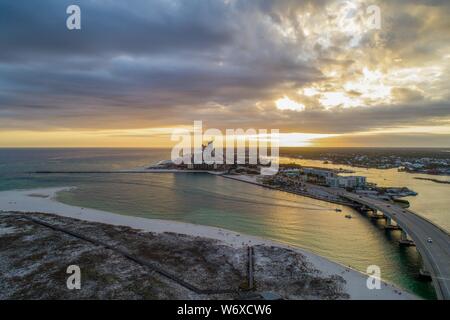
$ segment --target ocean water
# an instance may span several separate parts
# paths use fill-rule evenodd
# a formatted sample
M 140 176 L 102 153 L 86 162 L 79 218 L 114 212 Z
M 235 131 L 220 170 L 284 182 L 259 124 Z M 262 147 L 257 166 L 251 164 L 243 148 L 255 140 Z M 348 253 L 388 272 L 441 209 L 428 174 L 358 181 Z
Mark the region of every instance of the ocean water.
M 431 283 L 421 280 L 419 276 L 421 261 L 416 249 L 399 247 L 397 241 L 400 237 L 399 232 L 386 232 L 383 228 L 383 221 L 372 221 L 349 208 L 295 195 L 268 189 L 208 174 L 173 174 L 167 173 L 137 174 L 35 174 L 34 171 L 50 170 L 57 171 L 90 171 L 134 168 L 169 158 L 170 150 L 146 149 L 0 149 L 0 190 L 24 189 L 57 186 L 78 186 L 76 190 L 59 194 L 59 200 L 69 204 L 109 211 L 125 215 L 172 220 L 225 228 L 239 232 L 267 238 L 306 249 L 335 261 L 365 272 L 369 265 L 379 265 L 382 278 L 424 298 L 436 298 Z M 345 215 L 351 213 L 354 219 L 345 219 Z M 445 218 L 437 217 L 436 221 L 446 222 Z M 426 214 L 433 216 L 433 209 Z M 336 212 L 335 208 L 340 208 L 343 212 Z

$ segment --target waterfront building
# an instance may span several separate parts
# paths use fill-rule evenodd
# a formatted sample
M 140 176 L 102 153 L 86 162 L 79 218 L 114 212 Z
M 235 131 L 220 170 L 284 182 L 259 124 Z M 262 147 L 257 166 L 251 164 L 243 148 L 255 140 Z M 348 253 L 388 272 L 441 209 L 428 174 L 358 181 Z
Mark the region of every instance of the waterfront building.
M 366 177 L 362 176 L 342 176 L 334 175 L 336 176 L 328 177 L 326 180 L 326 184 L 331 187 L 350 188 L 362 188 L 366 186 Z
M 338 176 L 337 175 L 334 171 L 322 169 L 310 168 L 303 168 L 303 170 L 304 174 L 309 175 L 314 175 L 325 179 L 330 178 Z

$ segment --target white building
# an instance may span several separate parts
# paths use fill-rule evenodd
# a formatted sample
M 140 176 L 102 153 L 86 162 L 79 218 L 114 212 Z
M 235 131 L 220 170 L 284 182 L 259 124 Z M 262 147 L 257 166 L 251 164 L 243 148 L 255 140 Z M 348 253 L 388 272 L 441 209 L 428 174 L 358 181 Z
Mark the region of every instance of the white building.
M 327 185 L 331 187 L 350 188 L 360 188 L 365 187 L 366 183 L 366 177 L 362 176 L 340 176 L 335 172 L 331 170 L 320 169 L 310 168 L 303 168 L 304 175 L 314 175 L 325 179 Z
M 365 186 L 366 184 L 366 177 L 362 176 L 337 176 L 337 175 L 333 177 L 328 177 L 326 180 L 327 185 L 331 187 L 350 188 L 360 188 Z
M 303 170 L 304 174 L 309 175 L 316 175 L 320 177 L 322 177 L 326 179 L 338 176 L 336 174 L 336 173 L 330 170 L 319 169 L 311 168 L 303 168 Z

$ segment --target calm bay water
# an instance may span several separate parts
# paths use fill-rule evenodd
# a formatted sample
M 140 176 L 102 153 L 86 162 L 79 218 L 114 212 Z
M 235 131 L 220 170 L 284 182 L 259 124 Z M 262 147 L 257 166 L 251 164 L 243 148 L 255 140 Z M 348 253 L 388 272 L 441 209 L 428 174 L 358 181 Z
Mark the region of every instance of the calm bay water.
M 65 203 L 109 211 L 126 215 L 173 220 L 225 228 L 252 235 L 261 236 L 292 245 L 304 248 L 333 260 L 365 272 L 368 265 L 381 266 L 382 278 L 426 298 L 435 298 L 431 283 L 421 281 L 418 274 L 421 264 L 416 248 L 399 248 L 397 241 L 401 235 L 397 232 L 384 232 L 382 221 L 371 221 L 351 209 L 311 199 L 259 187 L 207 174 L 67 174 L 41 175 L 29 173 L 40 170 L 69 170 L 73 171 L 125 169 L 150 164 L 169 157 L 169 150 L 140 149 L 0 149 L 0 190 L 23 189 L 54 186 L 78 186 L 74 191 L 61 193 L 59 199 Z M 424 214 L 447 229 L 450 225 L 448 219 L 440 209 L 446 202 L 431 196 L 437 192 L 448 192 L 450 185 L 441 185 L 426 181 L 414 180 L 406 174 L 385 171 L 388 177 L 383 177 L 383 173 L 363 169 L 369 180 L 382 184 L 405 185 L 430 198 L 426 206 L 423 198 L 410 199 L 413 209 Z M 354 218 L 350 220 L 343 217 L 350 212 Z M 335 212 L 336 207 L 342 208 L 342 212 Z M 405 183 L 418 183 L 412 187 Z
M 406 186 L 418 193 L 416 196 L 402 198 L 410 201 L 410 209 L 424 217 L 429 219 L 441 227 L 450 232 L 450 184 L 442 184 L 431 181 L 415 179 L 415 178 L 434 179 L 445 181 L 450 181 L 450 176 L 441 176 L 401 172 L 396 169 L 372 169 L 360 168 L 336 164 L 324 163 L 318 160 L 310 160 L 287 158 L 281 158 L 282 162 L 290 163 L 294 162 L 306 166 L 321 167 L 335 169 L 341 168 L 355 171 L 346 175 L 359 175 L 366 176 L 369 181 L 383 187 L 401 187 Z

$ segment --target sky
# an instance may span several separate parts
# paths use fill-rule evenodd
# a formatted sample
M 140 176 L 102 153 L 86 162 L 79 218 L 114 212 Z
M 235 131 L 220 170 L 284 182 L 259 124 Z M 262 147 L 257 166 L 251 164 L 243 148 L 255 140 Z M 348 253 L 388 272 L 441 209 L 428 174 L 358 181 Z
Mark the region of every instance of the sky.
M 174 144 L 169 140 L 174 129 L 192 127 L 194 121 L 202 120 L 205 128 L 232 129 L 280 129 L 282 146 L 450 147 L 450 4 L 449 0 L 369 1 L 307 0 L 135 0 L 131 1 L 111 0 L 54 0 L 32 1 L 0 0 L 0 147 L 167 147 Z M 68 30 L 66 8 L 74 4 L 81 8 L 81 30 Z M 370 6 L 379 8 L 379 25 L 377 18 Z

